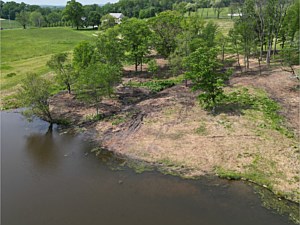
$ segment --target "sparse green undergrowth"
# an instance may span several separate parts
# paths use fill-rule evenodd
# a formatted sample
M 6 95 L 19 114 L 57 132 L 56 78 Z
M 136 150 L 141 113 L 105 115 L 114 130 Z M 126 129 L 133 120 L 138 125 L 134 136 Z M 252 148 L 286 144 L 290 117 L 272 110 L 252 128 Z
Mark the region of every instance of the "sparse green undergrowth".
M 222 110 L 230 112 L 238 112 L 242 114 L 246 114 L 251 117 L 255 117 L 258 111 L 263 114 L 263 118 L 264 122 L 258 126 L 261 128 L 267 128 L 276 130 L 285 135 L 286 137 L 293 138 L 294 136 L 293 132 L 288 129 L 285 125 L 285 120 L 283 116 L 278 113 L 281 109 L 280 105 L 275 101 L 269 97 L 265 91 L 259 89 L 255 89 L 251 90 L 253 93 L 250 94 L 250 92 L 247 88 L 241 88 L 243 89 L 238 89 L 231 92 L 226 95 L 226 97 L 220 105 L 218 110 Z
M 259 186 L 254 185 L 254 188 L 256 192 L 260 195 L 262 202 L 262 204 L 265 208 L 270 209 L 276 210 L 280 215 L 289 215 L 290 220 L 294 222 L 296 224 L 300 224 L 300 216 L 299 205 L 280 198 L 281 197 L 275 197 L 273 193 L 270 191 L 266 189 L 258 187 Z
M 202 121 L 200 124 L 200 125 L 196 130 L 195 132 L 200 135 L 204 135 L 203 136 L 208 134 L 208 133 L 205 122 Z
M 182 82 L 184 77 L 180 76 L 179 77 L 162 80 L 153 80 L 145 82 L 139 82 L 141 83 L 136 82 L 132 82 L 128 83 L 128 86 L 137 87 L 141 87 L 149 89 L 152 93 L 157 93 L 161 91 L 174 86 Z
M 246 166 L 244 166 L 244 172 L 239 172 L 232 170 L 225 169 L 220 167 L 216 167 L 215 171 L 217 175 L 221 178 L 224 178 L 234 180 L 239 180 L 243 178 L 244 179 L 248 180 L 272 190 L 274 183 L 274 176 L 278 177 L 282 175 L 277 171 L 276 167 L 276 163 L 263 157 L 260 155 L 256 154 L 251 164 Z

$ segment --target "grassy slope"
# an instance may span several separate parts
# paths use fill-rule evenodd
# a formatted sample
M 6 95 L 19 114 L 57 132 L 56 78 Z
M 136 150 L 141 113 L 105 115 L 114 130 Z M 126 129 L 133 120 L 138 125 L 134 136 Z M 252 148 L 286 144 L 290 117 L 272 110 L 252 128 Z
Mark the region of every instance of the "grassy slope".
M 198 10 L 198 13 L 202 15 L 204 19 L 209 18 L 217 18 L 217 14 L 215 12 L 213 8 L 202 8 Z M 231 13 L 229 12 L 229 8 L 227 7 L 225 7 L 220 14 L 220 18 L 230 18 L 227 14 Z
M 46 63 L 53 54 L 66 51 L 71 51 L 80 41 L 92 39 L 94 31 L 78 31 L 68 28 L 44 28 L 42 29 L 31 29 L 5 30 L 1 31 L 1 76 L 0 80 L 1 84 L 1 98 L 12 93 L 14 88 L 27 73 L 31 73 L 33 72 L 41 75 L 50 71 L 46 66 Z M 6 76 L 10 73 L 16 73 L 16 76 L 10 77 Z
M 233 28 L 234 23 L 234 19 L 238 18 L 231 19 L 227 14 L 230 14 L 229 9 L 227 6 L 221 13 L 220 15 L 220 19 L 217 19 L 217 13 L 216 15 L 213 8 L 204 9 L 200 9 L 198 10 L 198 14 L 202 15 L 205 21 L 212 21 L 218 25 L 219 25 L 219 30 L 223 32 L 224 34 L 228 34 L 229 30 L 232 28 Z M 208 11 L 208 15 L 207 13 Z

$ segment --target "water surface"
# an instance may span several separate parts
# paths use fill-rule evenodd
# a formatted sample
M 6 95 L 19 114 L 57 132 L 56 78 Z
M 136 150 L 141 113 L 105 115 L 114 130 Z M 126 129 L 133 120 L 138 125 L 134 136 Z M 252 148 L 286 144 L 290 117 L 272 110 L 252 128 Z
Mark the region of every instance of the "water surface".
M 153 172 L 149 172 L 142 174 L 135 174 L 132 170 L 116 171 L 111 170 L 107 164 L 97 159 L 94 154 L 90 154 L 90 146 L 79 138 L 66 135 L 60 135 L 56 129 L 51 133 L 47 132 L 48 124 L 38 119 L 29 124 L 19 113 L 7 112 L 1 112 L 1 187 L 2 225 L 128 225 L 240 225 L 284 225 L 291 224 L 286 216 L 281 216 L 262 207 L 259 199 L 251 187 L 241 182 L 231 182 L 223 180 L 203 178 L 197 181 L 186 180 Z

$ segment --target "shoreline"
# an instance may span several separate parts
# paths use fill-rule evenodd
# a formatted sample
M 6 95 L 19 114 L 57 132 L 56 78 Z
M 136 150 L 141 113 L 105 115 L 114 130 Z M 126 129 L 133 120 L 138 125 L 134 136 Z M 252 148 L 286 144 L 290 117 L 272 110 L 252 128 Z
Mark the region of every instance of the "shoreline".
M 85 139 L 93 141 L 99 147 L 112 152 L 117 155 L 139 162 L 147 169 L 148 165 L 160 168 L 165 173 L 193 179 L 205 175 L 212 175 L 228 179 L 247 180 L 270 190 L 280 198 L 285 198 L 294 202 L 299 203 L 300 196 L 297 192 L 299 182 L 296 178 L 298 171 L 298 161 L 294 159 L 298 155 L 295 139 L 288 138 L 279 132 L 269 127 L 257 127 L 257 123 L 267 123 L 268 121 L 261 119 L 262 115 L 254 111 L 244 112 L 240 115 L 221 113 L 217 116 L 213 116 L 202 110 L 196 103 L 196 94 L 191 92 L 185 86 L 181 84 L 152 95 L 145 88 L 119 87 L 116 96 L 113 100 L 105 100 L 101 107 L 101 111 L 106 117 L 96 122 L 92 116 L 95 112 L 94 108 L 76 100 L 74 96 L 62 93 L 55 96 L 51 99 L 52 110 L 57 118 L 66 120 L 73 127 L 65 129 L 72 133 L 81 133 Z M 280 174 L 286 174 L 285 178 Z M 271 150 L 266 153 L 265 149 Z

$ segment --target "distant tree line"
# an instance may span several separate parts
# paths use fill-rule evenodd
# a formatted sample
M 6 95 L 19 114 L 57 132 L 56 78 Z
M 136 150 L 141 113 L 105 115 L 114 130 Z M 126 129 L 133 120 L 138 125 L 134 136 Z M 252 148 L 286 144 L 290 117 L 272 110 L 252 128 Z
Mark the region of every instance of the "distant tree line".
M 153 17 L 159 13 L 168 10 L 176 10 L 182 13 L 197 11 L 201 8 L 214 8 L 215 11 L 218 18 L 225 7 L 231 7 L 232 12 L 236 12 L 236 5 L 244 3 L 244 0 L 121 0 L 115 4 L 108 3 L 102 6 L 96 4 L 90 5 L 82 5 L 74 0 L 70 0 L 65 7 L 42 7 L 38 5 L 31 5 L 23 3 L 17 3 L 12 1 L 6 2 L 0 1 L 0 17 L 6 19 L 17 20 L 25 27 L 29 24 L 36 27 L 70 26 L 72 25 L 76 27 L 99 26 L 101 22 L 102 17 L 110 13 L 119 12 L 129 18 L 133 17 L 140 18 L 140 19 Z

